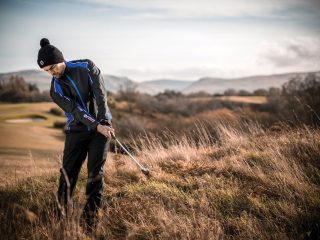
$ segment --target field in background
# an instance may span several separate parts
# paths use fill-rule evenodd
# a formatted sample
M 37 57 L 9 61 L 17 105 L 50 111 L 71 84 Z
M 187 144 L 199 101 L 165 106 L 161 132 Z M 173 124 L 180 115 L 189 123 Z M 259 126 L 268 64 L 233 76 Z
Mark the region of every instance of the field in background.
M 253 104 L 263 104 L 267 102 L 267 100 L 265 96 L 220 96 L 222 97 L 217 97 L 217 99 L 226 100 L 232 102 L 237 102 Z
M 24 103 L 20 104 L 0 104 L 0 131 L 1 135 L 0 142 L 0 184 L 3 185 L 12 181 L 25 178 L 27 176 L 38 174 L 37 167 L 42 167 L 49 171 L 58 169 L 59 164 L 58 163 L 59 155 L 63 149 L 63 143 L 64 135 L 62 130 L 53 128 L 53 122 L 58 121 L 65 120 L 64 117 L 60 117 L 53 115 L 49 112 L 51 108 L 55 107 L 55 104 L 51 103 Z M 27 118 L 32 118 L 43 119 L 42 121 L 36 122 L 11 123 L 7 121 L 10 119 L 25 119 Z

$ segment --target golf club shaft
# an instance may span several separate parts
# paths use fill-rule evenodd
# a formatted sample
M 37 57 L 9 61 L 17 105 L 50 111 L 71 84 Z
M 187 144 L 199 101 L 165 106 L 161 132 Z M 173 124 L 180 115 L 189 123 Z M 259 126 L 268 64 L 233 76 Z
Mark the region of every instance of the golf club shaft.
M 131 158 L 140 168 L 140 169 L 144 171 L 148 171 L 148 169 L 141 165 L 134 157 L 121 143 L 114 135 L 113 137 L 115 140 L 120 146 Z

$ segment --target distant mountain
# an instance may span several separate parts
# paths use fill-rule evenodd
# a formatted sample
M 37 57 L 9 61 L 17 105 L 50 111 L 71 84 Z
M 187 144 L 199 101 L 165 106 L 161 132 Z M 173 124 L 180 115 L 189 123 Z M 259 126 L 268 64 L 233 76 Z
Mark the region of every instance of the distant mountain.
M 163 79 L 158 79 L 160 80 L 146 81 L 137 84 L 137 91 L 142 92 L 140 93 L 156 94 L 160 92 L 164 92 L 165 90 L 169 90 L 180 91 L 187 87 L 188 86 L 194 82 L 188 81 L 175 80 Z
M 254 76 L 230 79 L 205 77 L 195 81 L 187 81 L 166 79 L 162 79 L 150 81 L 146 81 L 138 83 L 126 77 L 121 77 L 110 75 L 103 75 L 106 87 L 107 90 L 115 93 L 122 88 L 125 90 L 132 87 L 143 93 L 154 94 L 168 90 L 180 91 L 184 93 L 190 93 L 202 91 L 213 94 L 216 93 L 222 93 L 228 89 L 253 91 L 257 89 L 268 89 L 271 87 L 281 87 L 284 83 L 297 76 L 304 77 L 309 73 L 287 73 L 285 74 L 279 74 L 260 76 Z M 0 73 L 0 80 L 4 79 L 8 79 L 13 75 L 18 75 L 23 77 L 27 82 L 36 83 L 40 90 L 48 90 L 50 87 L 51 77 L 43 71 L 39 70 L 26 70 L 22 71 L 19 71 L 7 73 Z M 312 73 L 320 74 L 320 72 L 314 72 Z
M 214 93 L 223 93 L 226 89 L 242 90 L 253 91 L 257 89 L 268 89 L 271 87 L 280 87 L 286 82 L 290 80 L 295 77 L 304 77 L 309 73 L 287 73 L 285 74 L 278 74 L 262 76 L 254 76 L 239 78 L 230 79 L 216 78 L 212 78 L 208 77 L 199 79 L 200 80 L 194 82 L 182 90 L 183 93 L 189 93 L 202 91 L 213 94 Z M 320 72 L 314 72 L 312 73 L 320 74 Z
M 137 83 L 126 77 L 119 77 L 111 75 L 103 75 L 103 77 L 105 84 L 106 89 L 111 92 L 115 93 L 119 91 L 121 89 L 126 90 L 129 88 L 134 87 L 138 84 Z

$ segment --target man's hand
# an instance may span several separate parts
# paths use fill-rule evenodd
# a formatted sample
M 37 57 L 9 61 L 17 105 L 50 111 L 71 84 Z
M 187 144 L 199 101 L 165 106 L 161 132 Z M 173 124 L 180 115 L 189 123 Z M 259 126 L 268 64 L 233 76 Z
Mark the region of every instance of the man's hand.
M 105 136 L 105 137 L 112 138 L 112 134 L 114 137 L 114 129 L 110 127 L 104 125 L 98 124 L 97 128 L 97 132 L 98 132 Z

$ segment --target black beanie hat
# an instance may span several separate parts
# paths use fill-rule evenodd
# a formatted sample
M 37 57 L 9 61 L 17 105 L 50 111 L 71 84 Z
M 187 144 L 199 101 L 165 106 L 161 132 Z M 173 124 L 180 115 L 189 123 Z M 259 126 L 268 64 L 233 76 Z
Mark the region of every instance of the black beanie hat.
M 60 63 L 65 61 L 63 55 L 61 51 L 54 46 L 50 44 L 49 40 L 46 38 L 42 38 L 40 42 L 40 45 L 41 47 L 38 53 L 38 57 L 37 62 L 40 67 L 41 68 L 42 68 L 49 65 Z

